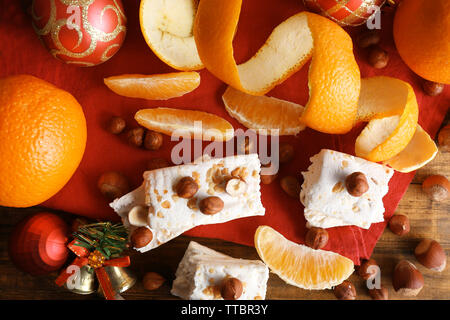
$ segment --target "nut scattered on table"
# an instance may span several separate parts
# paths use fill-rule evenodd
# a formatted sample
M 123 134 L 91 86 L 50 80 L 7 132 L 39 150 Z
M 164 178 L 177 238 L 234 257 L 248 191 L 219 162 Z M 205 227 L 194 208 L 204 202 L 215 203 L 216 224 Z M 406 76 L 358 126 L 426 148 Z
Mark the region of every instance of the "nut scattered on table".
M 443 152 L 450 152 L 450 125 L 446 125 L 439 131 L 438 138 L 438 142 L 439 150 Z
M 333 292 L 337 299 L 342 300 L 355 300 L 357 295 L 355 286 L 350 281 L 346 280 L 345 281 L 335 287 L 334 286 Z
M 406 235 L 410 230 L 410 224 L 409 219 L 407 216 L 399 214 L 395 214 L 389 221 L 389 227 L 392 232 L 397 235 L 400 236 Z
M 146 170 L 150 171 L 171 166 L 171 164 L 166 159 L 162 158 L 153 158 L 149 160 L 148 159 Z
M 199 203 L 199 207 L 200 211 L 204 214 L 211 215 L 215 214 L 219 212 L 223 209 L 224 205 L 224 204 L 223 200 L 219 197 L 215 196 L 211 196 L 201 200 Z
M 361 196 L 369 190 L 369 185 L 367 181 L 367 179 L 364 173 L 360 172 L 353 172 L 353 173 L 347 176 L 345 181 L 345 185 L 347 190 L 349 194 L 355 197 L 359 197 Z
M 387 52 L 383 49 L 377 45 L 374 45 L 369 48 L 368 57 L 368 63 L 373 67 L 377 69 L 381 69 L 386 67 L 389 61 L 389 56 Z
M 127 133 L 127 140 L 128 142 L 131 146 L 140 147 L 142 146 L 144 139 L 144 135 L 145 131 L 144 128 L 140 127 L 136 128 L 134 128 L 129 130 Z
M 408 296 L 416 296 L 420 292 L 424 285 L 424 279 L 421 273 L 413 263 L 407 260 L 402 260 L 395 266 L 392 278 L 392 283 L 395 291 L 403 295 Z
M 294 148 L 291 144 L 287 143 L 281 143 L 279 147 L 279 162 L 282 163 L 286 163 L 291 161 L 294 157 L 295 153 Z
M 149 224 L 148 217 L 149 219 L 149 209 L 148 207 L 137 205 L 139 206 L 135 206 L 129 211 L 128 216 L 128 220 L 130 224 L 130 225 L 140 227 L 145 226 Z
M 114 116 L 109 120 L 109 121 L 107 125 L 107 131 L 113 134 L 119 134 L 123 132 L 123 131 L 126 127 L 126 123 L 124 119 L 120 117 Z
M 145 227 L 139 227 L 133 231 L 130 238 L 132 246 L 136 248 L 140 248 L 144 247 L 149 244 L 152 240 L 153 239 L 153 235 L 151 230 Z
M 124 195 L 130 191 L 130 187 L 127 178 L 122 174 L 118 172 L 110 171 L 112 172 L 107 172 L 102 174 L 99 178 L 97 185 L 100 191 L 107 199 L 112 200 L 120 197 Z
M 430 239 L 423 239 L 416 247 L 414 253 L 415 257 L 422 265 L 429 269 L 440 272 L 444 270 L 446 266 L 446 261 L 447 259 L 446 254 L 442 247 L 437 241 Z
M 362 262 L 358 270 L 358 274 L 363 280 L 367 280 L 372 279 L 376 276 L 380 269 L 377 263 L 374 259 L 369 259 Z
M 261 171 L 260 177 L 261 183 L 265 184 L 269 184 L 273 182 L 277 177 L 278 175 L 277 173 L 269 174 L 263 174 L 264 171 L 272 165 L 269 163 L 270 164 L 261 165 L 262 168 Z M 266 169 L 264 169 L 265 167 Z
M 369 289 L 369 294 L 373 300 L 389 300 L 389 296 L 388 289 L 382 286 L 378 289 L 377 288 L 371 289 Z
M 290 196 L 294 198 L 299 198 L 301 187 L 301 186 L 297 178 L 292 176 L 284 176 L 280 181 L 281 188 Z
M 151 291 L 151 290 L 155 290 L 161 287 L 166 280 L 164 277 L 159 274 L 155 272 L 148 272 L 144 275 L 143 280 L 143 285 L 145 289 Z
M 234 197 L 237 196 L 244 194 L 247 189 L 247 185 L 246 182 L 238 178 L 233 178 L 229 180 L 228 180 L 225 187 L 225 191 L 230 195 Z
M 235 278 L 228 278 L 224 280 L 224 281 L 221 288 L 221 295 L 224 300 L 236 300 L 240 298 L 243 292 L 243 285 L 241 281 L 239 279 Z
M 324 248 L 327 244 L 329 239 L 329 235 L 327 230 L 322 228 L 312 227 L 311 227 L 306 234 L 305 239 L 305 244 L 309 247 L 315 249 L 320 249 Z
M 443 91 L 445 86 L 444 85 L 444 84 L 431 81 L 424 79 L 423 78 L 422 87 L 425 93 L 429 96 L 435 96 L 440 95 Z
M 377 30 L 370 30 L 361 34 L 357 42 L 360 48 L 367 48 L 373 45 L 377 45 L 380 41 L 381 39 L 380 32 Z
M 150 130 L 147 130 L 145 134 L 144 143 L 144 147 L 145 149 L 154 151 L 160 149 L 163 143 L 163 137 L 161 133 Z
M 439 202 L 445 200 L 449 195 L 450 187 L 450 183 L 447 178 L 441 175 L 431 175 L 424 180 L 422 184 L 422 190 L 429 196 L 431 200 Z
M 180 179 L 176 185 L 175 188 L 177 195 L 181 198 L 189 199 L 193 197 L 197 192 L 199 188 L 198 184 L 195 181 L 192 177 L 187 176 Z

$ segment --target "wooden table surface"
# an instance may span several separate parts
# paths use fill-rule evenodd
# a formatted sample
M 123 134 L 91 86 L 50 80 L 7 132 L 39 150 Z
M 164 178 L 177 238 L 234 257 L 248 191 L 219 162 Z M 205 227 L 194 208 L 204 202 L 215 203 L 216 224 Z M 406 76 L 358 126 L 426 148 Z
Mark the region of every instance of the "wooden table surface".
M 395 293 L 391 283 L 391 274 L 395 264 L 400 259 L 405 258 L 414 261 L 425 277 L 425 286 L 417 297 L 409 299 L 450 299 L 450 266 L 441 273 L 431 271 L 418 264 L 413 255 L 414 248 L 422 238 L 433 238 L 441 244 L 448 254 L 450 247 L 450 199 L 439 203 L 430 201 L 421 190 L 421 183 L 429 174 L 439 174 L 450 177 L 450 153 L 439 153 L 433 161 L 418 171 L 406 194 L 400 203 L 396 213 L 408 214 L 411 224 L 411 232 L 403 237 L 396 236 L 387 228 L 377 244 L 372 256 L 380 265 L 382 272 L 382 284 L 389 289 L 390 299 L 408 299 Z M 136 274 L 138 281 L 132 288 L 122 294 L 125 299 L 178 299 L 169 293 L 176 268 L 190 240 L 195 240 L 200 243 L 234 257 L 253 259 L 259 259 L 254 248 L 214 239 L 196 238 L 181 236 L 160 247 L 144 254 L 133 253 L 130 269 Z M 42 208 L 16 209 L 0 207 L 2 222 L 0 226 L 0 299 L 99 299 L 97 293 L 85 296 L 75 294 L 54 284 L 57 273 L 38 277 L 34 277 L 17 270 L 9 259 L 7 248 L 8 237 L 14 225 L 25 216 L 42 210 Z M 279 277 L 271 273 L 268 284 L 267 299 L 335 299 L 331 290 L 309 291 L 285 284 Z M 155 291 L 145 291 L 141 283 L 142 275 L 148 271 L 158 272 L 168 279 L 164 285 Z M 354 274 L 349 278 L 356 286 L 359 299 L 370 299 L 364 282 Z

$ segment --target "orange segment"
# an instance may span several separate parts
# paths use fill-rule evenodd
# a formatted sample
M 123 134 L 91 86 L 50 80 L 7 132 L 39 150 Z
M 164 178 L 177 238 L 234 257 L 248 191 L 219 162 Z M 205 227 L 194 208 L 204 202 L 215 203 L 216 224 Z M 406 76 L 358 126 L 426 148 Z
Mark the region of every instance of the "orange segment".
M 138 111 L 135 115 L 135 119 L 140 125 L 149 129 L 169 135 L 174 134 L 178 136 L 188 137 L 196 139 L 201 139 L 205 141 L 226 141 L 234 137 L 234 129 L 230 123 L 224 119 L 216 115 L 200 111 L 186 110 L 167 108 L 155 108 L 153 109 L 143 109 Z
M 179 97 L 196 89 L 200 84 L 200 75 L 196 72 L 178 72 L 172 73 L 151 75 L 127 74 L 105 78 L 104 81 L 105 85 L 114 92 L 122 96 L 152 100 L 166 100 L 172 98 Z
M 354 272 L 354 265 L 351 260 L 336 253 L 322 250 L 315 250 L 303 245 L 297 244 L 288 240 L 283 236 L 272 228 L 268 226 L 259 226 L 256 231 L 255 236 L 255 246 L 258 253 L 263 262 L 276 274 L 287 283 L 305 289 L 315 290 L 328 289 L 341 283 L 349 277 Z
M 222 97 L 227 111 L 232 117 L 236 119 L 247 128 L 257 131 L 261 129 L 270 130 L 269 134 L 275 134 L 274 130 L 279 130 L 278 135 L 294 135 L 303 130 L 305 126 L 299 123 L 298 119 L 303 111 L 303 106 L 290 102 L 272 97 L 262 96 L 253 96 L 237 90 L 232 87 L 228 87 Z

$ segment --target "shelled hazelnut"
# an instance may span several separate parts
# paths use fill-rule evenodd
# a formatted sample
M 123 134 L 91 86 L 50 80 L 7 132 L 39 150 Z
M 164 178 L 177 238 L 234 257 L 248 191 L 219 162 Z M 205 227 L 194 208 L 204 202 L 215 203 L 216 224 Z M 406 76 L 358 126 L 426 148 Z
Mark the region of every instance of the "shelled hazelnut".
M 389 298 L 389 296 L 388 289 L 382 286 L 378 289 L 377 288 L 371 289 L 369 289 L 369 294 L 373 300 L 388 300 Z
M 403 295 L 408 296 L 416 296 L 420 292 L 424 285 L 424 280 L 423 276 L 413 263 L 407 260 L 402 260 L 395 266 L 392 278 L 392 283 L 395 291 Z
M 278 177 L 278 173 L 270 174 L 263 174 L 263 171 L 266 171 L 262 169 L 261 171 L 260 180 L 261 178 L 261 183 L 265 184 L 269 184 L 273 182 Z M 263 165 L 260 166 L 263 168 L 268 168 L 271 166 L 270 162 L 269 164 Z
M 279 147 L 279 162 L 282 163 L 286 163 L 290 161 L 294 158 L 295 153 L 294 148 L 291 144 L 285 143 L 281 143 Z
M 290 196 L 294 198 L 298 198 L 300 193 L 301 187 L 299 182 L 297 178 L 292 176 L 284 176 L 280 181 L 281 188 Z
M 134 128 L 129 130 L 127 133 L 127 140 L 128 142 L 131 146 L 140 147 L 142 146 L 144 139 L 144 135 L 145 131 L 144 128 L 140 127 L 136 128 Z
M 389 227 L 392 232 L 397 235 L 400 236 L 406 235 L 410 230 L 410 223 L 408 217 L 404 215 L 399 214 L 395 214 L 389 221 Z
M 429 269 L 440 272 L 444 270 L 446 266 L 446 262 L 447 258 L 445 252 L 441 246 L 437 241 L 430 239 L 423 239 L 415 248 L 414 254 L 417 260 L 424 266 Z
M 161 133 L 150 130 L 147 130 L 145 134 L 144 143 L 143 142 L 144 146 L 145 149 L 154 151 L 160 149 L 163 143 L 163 137 Z
M 130 237 L 130 239 L 132 246 L 136 248 L 140 248 L 144 247 L 149 244 L 152 240 L 153 238 L 153 234 L 151 230 L 145 227 L 139 227 L 133 231 Z
M 372 279 L 376 276 L 379 271 L 379 267 L 374 259 L 369 259 L 364 261 L 363 261 L 358 269 L 358 274 L 363 280 L 367 280 Z
M 151 290 L 155 290 L 161 287 L 166 280 L 164 277 L 159 274 L 155 272 L 148 272 L 144 275 L 143 280 L 143 285 L 145 289 L 151 291 Z
M 389 57 L 388 52 L 383 49 L 377 45 L 372 45 L 374 46 L 370 46 L 368 53 L 368 63 L 373 67 L 379 69 L 385 68 L 387 65 L 389 61 Z
M 438 138 L 438 145 L 441 152 L 450 152 L 450 125 L 446 125 L 439 131 Z
M 222 285 L 221 291 L 221 295 L 224 300 L 236 300 L 240 298 L 243 292 L 243 285 L 241 281 L 239 279 L 235 278 L 229 278 L 225 279 Z
M 342 300 L 355 300 L 357 295 L 355 286 L 349 281 L 347 280 L 340 284 L 335 287 L 334 286 L 333 292 L 337 299 Z
M 311 227 L 306 234 L 305 239 L 305 244 L 309 247 L 315 249 L 321 249 L 327 245 L 329 239 L 329 235 L 326 229 L 314 227 Z
M 357 42 L 360 48 L 367 48 L 373 45 L 377 45 L 380 41 L 381 39 L 380 32 L 376 30 L 370 30 L 361 34 L 358 39 Z
M 113 134 L 120 134 L 126 127 L 126 123 L 124 119 L 120 117 L 114 116 L 109 120 L 109 121 L 107 125 L 107 131 Z
M 199 188 L 198 184 L 195 181 L 192 177 L 187 176 L 180 179 L 176 185 L 175 188 L 177 195 L 181 198 L 189 199 L 193 197 L 197 192 Z
M 347 176 L 345 181 L 345 185 L 348 192 L 348 193 L 354 197 L 359 197 L 361 196 L 368 191 L 369 187 L 366 176 L 361 172 L 353 172 L 353 173 Z
M 199 207 L 200 211 L 204 214 L 211 215 L 215 214 L 219 212 L 223 209 L 224 205 L 224 203 L 222 199 L 216 196 L 212 196 L 202 199 L 199 203 Z
M 97 185 L 101 193 L 109 200 L 113 200 L 120 197 L 124 195 L 130 191 L 130 187 L 127 178 L 122 174 L 118 172 L 110 171 L 112 172 L 107 172 L 102 174 L 99 178 Z
M 447 178 L 441 175 L 431 175 L 424 180 L 422 184 L 422 190 L 429 196 L 431 200 L 439 202 L 445 200 L 449 195 L 450 187 L 450 183 Z
M 438 83 L 424 79 L 423 78 L 422 87 L 425 93 L 429 96 L 435 96 L 440 95 L 443 91 L 445 86 L 441 83 Z
M 153 158 L 149 160 L 148 159 L 146 170 L 150 171 L 171 166 L 171 164 L 166 159 L 162 158 Z

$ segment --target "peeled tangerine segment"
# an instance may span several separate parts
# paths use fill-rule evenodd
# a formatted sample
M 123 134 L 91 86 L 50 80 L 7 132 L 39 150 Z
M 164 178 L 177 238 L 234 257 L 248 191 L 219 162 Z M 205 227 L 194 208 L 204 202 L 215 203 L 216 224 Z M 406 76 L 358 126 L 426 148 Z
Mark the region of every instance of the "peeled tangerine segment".
M 344 133 L 351 130 L 356 113 L 360 84 L 360 73 L 353 54 L 353 45 L 350 36 L 339 26 L 328 19 L 309 12 L 302 12 L 292 16 L 277 26 L 257 53 L 247 61 L 239 65 L 234 61 L 233 41 L 240 15 L 242 0 L 202 0 L 199 4 L 194 26 L 194 35 L 199 55 L 206 68 L 217 77 L 237 90 L 254 95 L 263 95 L 297 71 L 312 57 L 309 75 L 310 100 L 301 119 L 304 124 L 316 130 L 329 133 Z
M 315 250 L 304 245 L 297 244 L 289 240 L 269 226 L 259 226 L 255 234 L 255 246 L 258 253 L 263 262 L 276 274 L 287 283 L 305 289 L 315 290 L 328 289 L 341 283 L 349 277 L 354 272 L 354 263 L 350 259 L 333 252 L 321 250 Z
M 206 141 L 227 141 L 234 137 L 234 130 L 231 124 L 224 119 L 216 115 L 200 111 L 175 109 L 173 108 L 154 108 L 152 109 L 143 109 L 138 111 L 135 115 L 135 119 L 140 125 L 149 129 L 169 135 L 175 134 L 178 137 L 182 136 L 187 138 L 198 139 Z
M 140 7 L 140 24 L 143 35 L 148 45 L 155 54 L 163 61 L 167 64 L 176 69 L 185 71 L 202 69 L 203 65 L 198 54 L 197 49 L 193 35 L 193 26 L 198 4 L 198 0 L 142 0 Z
M 228 87 L 222 97 L 227 111 L 231 116 L 239 121 L 243 125 L 248 128 L 256 131 L 267 130 L 266 134 L 271 135 L 294 135 L 306 128 L 298 120 L 304 110 L 303 106 L 287 101 L 272 97 L 251 95 L 237 90 L 232 87 Z
M 105 85 L 114 92 L 122 96 L 152 100 L 166 100 L 172 98 L 179 97 L 196 89 L 200 84 L 200 75 L 196 72 L 176 72 L 174 73 L 147 75 L 135 74 L 127 74 L 105 78 L 104 81 Z

